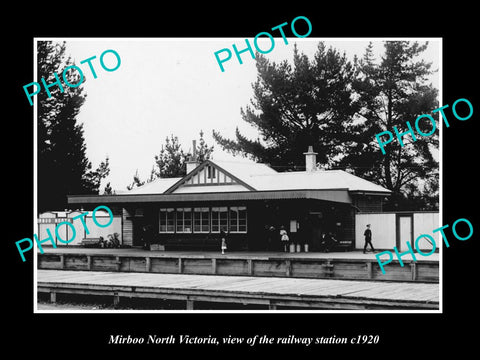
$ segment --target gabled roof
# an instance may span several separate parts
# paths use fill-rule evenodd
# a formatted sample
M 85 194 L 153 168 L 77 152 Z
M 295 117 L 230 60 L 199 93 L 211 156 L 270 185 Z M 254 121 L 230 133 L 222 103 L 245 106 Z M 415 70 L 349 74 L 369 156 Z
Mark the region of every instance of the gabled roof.
M 165 192 L 165 194 L 170 194 L 179 187 L 186 183 L 189 179 L 193 177 L 197 174 L 207 166 L 210 165 L 216 168 L 227 175 L 231 178 L 237 183 L 242 185 L 248 190 L 256 190 L 252 186 L 245 182 L 243 179 L 224 168 L 215 163 L 210 160 L 206 160 L 190 172 L 187 175 L 176 182 L 169 188 Z M 239 169 L 244 168 L 241 166 L 234 166 L 233 170 L 239 173 Z M 241 177 L 246 178 L 245 174 L 240 173 Z M 261 165 L 260 163 L 255 165 Z
M 241 161 L 217 161 L 207 160 L 198 166 L 183 178 L 170 178 L 160 179 L 117 195 L 154 194 L 172 195 L 174 191 L 185 184 L 191 178 L 200 172 L 208 165 L 213 166 L 230 176 L 235 182 L 244 186 L 246 191 L 280 191 L 303 190 L 330 190 L 341 189 L 353 192 L 361 192 L 383 194 L 390 194 L 390 190 L 342 170 L 319 170 L 311 172 L 304 171 L 288 172 L 279 173 L 265 164 Z M 234 187 L 220 186 L 214 187 L 209 192 L 215 192 L 214 188 L 221 192 L 239 191 Z

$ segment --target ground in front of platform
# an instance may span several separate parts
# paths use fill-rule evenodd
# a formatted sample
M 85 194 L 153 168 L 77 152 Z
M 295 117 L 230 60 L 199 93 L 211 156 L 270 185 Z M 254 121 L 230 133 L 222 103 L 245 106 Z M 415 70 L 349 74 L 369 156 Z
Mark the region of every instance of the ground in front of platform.
M 56 303 L 50 303 L 48 294 L 44 293 L 38 293 L 37 309 L 41 311 L 58 311 L 81 310 L 85 311 L 126 310 L 185 310 L 185 301 L 179 300 L 139 299 L 122 298 L 118 306 L 113 306 L 111 296 L 98 296 L 66 294 L 57 294 L 57 299 Z M 268 306 L 255 305 L 249 304 L 237 304 L 205 302 L 195 301 L 195 310 L 268 310 Z

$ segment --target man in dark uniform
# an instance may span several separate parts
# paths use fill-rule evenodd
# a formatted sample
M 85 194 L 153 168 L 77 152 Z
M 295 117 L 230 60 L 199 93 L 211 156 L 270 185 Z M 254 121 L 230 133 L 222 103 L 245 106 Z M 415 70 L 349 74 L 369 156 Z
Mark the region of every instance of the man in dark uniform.
M 368 244 L 369 244 L 372 250 L 372 252 L 375 251 L 371 241 L 372 235 L 372 233 L 370 229 L 370 224 L 365 225 L 367 226 L 366 230 L 364 231 L 365 241 L 363 253 L 366 253 L 366 249 Z
M 324 234 L 323 235 L 322 243 L 323 249 L 323 251 L 328 253 L 329 252 L 336 247 L 336 246 L 338 242 L 336 239 L 334 234 L 330 231 L 328 233 Z

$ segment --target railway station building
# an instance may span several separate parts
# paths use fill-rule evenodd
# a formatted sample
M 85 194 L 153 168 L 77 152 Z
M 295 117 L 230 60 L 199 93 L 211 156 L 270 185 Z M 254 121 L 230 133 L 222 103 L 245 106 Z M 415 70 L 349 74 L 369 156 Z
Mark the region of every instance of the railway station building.
M 381 212 L 386 198 L 391 194 L 390 190 L 342 170 L 323 170 L 316 167 L 316 154 L 310 146 L 305 155 L 305 171 L 278 172 L 265 164 L 241 161 L 223 161 L 209 160 L 199 163 L 194 155 L 187 163 L 186 176 L 175 178 L 161 178 L 126 192 L 113 195 L 72 195 L 68 197 L 69 206 L 88 209 L 100 205 L 106 205 L 116 214 L 121 215 L 122 226 L 121 241 L 123 245 L 138 247 L 148 244 L 152 248 L 164 250 L 219 250 L 222 229 L 226 234 L 229 251 L 281 251 L 279 231 L 282 226 L 288 233 L 291 242 L 302 251 L 319 251 L 323 233 L 334 234 L 339 250 L 353 250 L 355 246 L 355 214 L 359 212 Z

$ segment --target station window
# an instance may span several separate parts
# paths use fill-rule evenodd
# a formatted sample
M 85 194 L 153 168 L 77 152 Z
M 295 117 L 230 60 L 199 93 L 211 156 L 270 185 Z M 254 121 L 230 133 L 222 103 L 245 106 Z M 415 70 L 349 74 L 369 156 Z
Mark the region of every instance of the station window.
M 246 207 L 242 206 L 237 206 L 239 207 L 230 207 L 230 222 L 229 231 L 232 233 L 238 233 L 247 232 L 247 212 Z
M 210 232 L 210 212 L 208 207 L 204 207 L 206 208 L 194 208 L 194 226 L 193 228 L 194 232 L 201 233 L 206 233 Z
M 219 233 L 221 229 L 225 229 L 223 230 L 227 232 L 228 230 L 228 208 L 226 207 L 212 207 L 211 214 L 211 232 L 214 233 Z
M 175 230 L 175 210 L 172 208 L 164 208 L 159 210 L 159 232 L 162 233 L 173 233 Z
M 232 233 L 247 233 L 247 210 L 246 206 L 238 206 L 228 207 L 224 207 L 217 207 L 177 208 L 163 208 L 159 210 L 159 233 L 166 233 L 197 233 L 219 233 L 222 229 Z
M 179 233 L 191 233 L 192 231 L 192 209 L 190 208 L 177 208 L 176 211 L 176 232 Z

